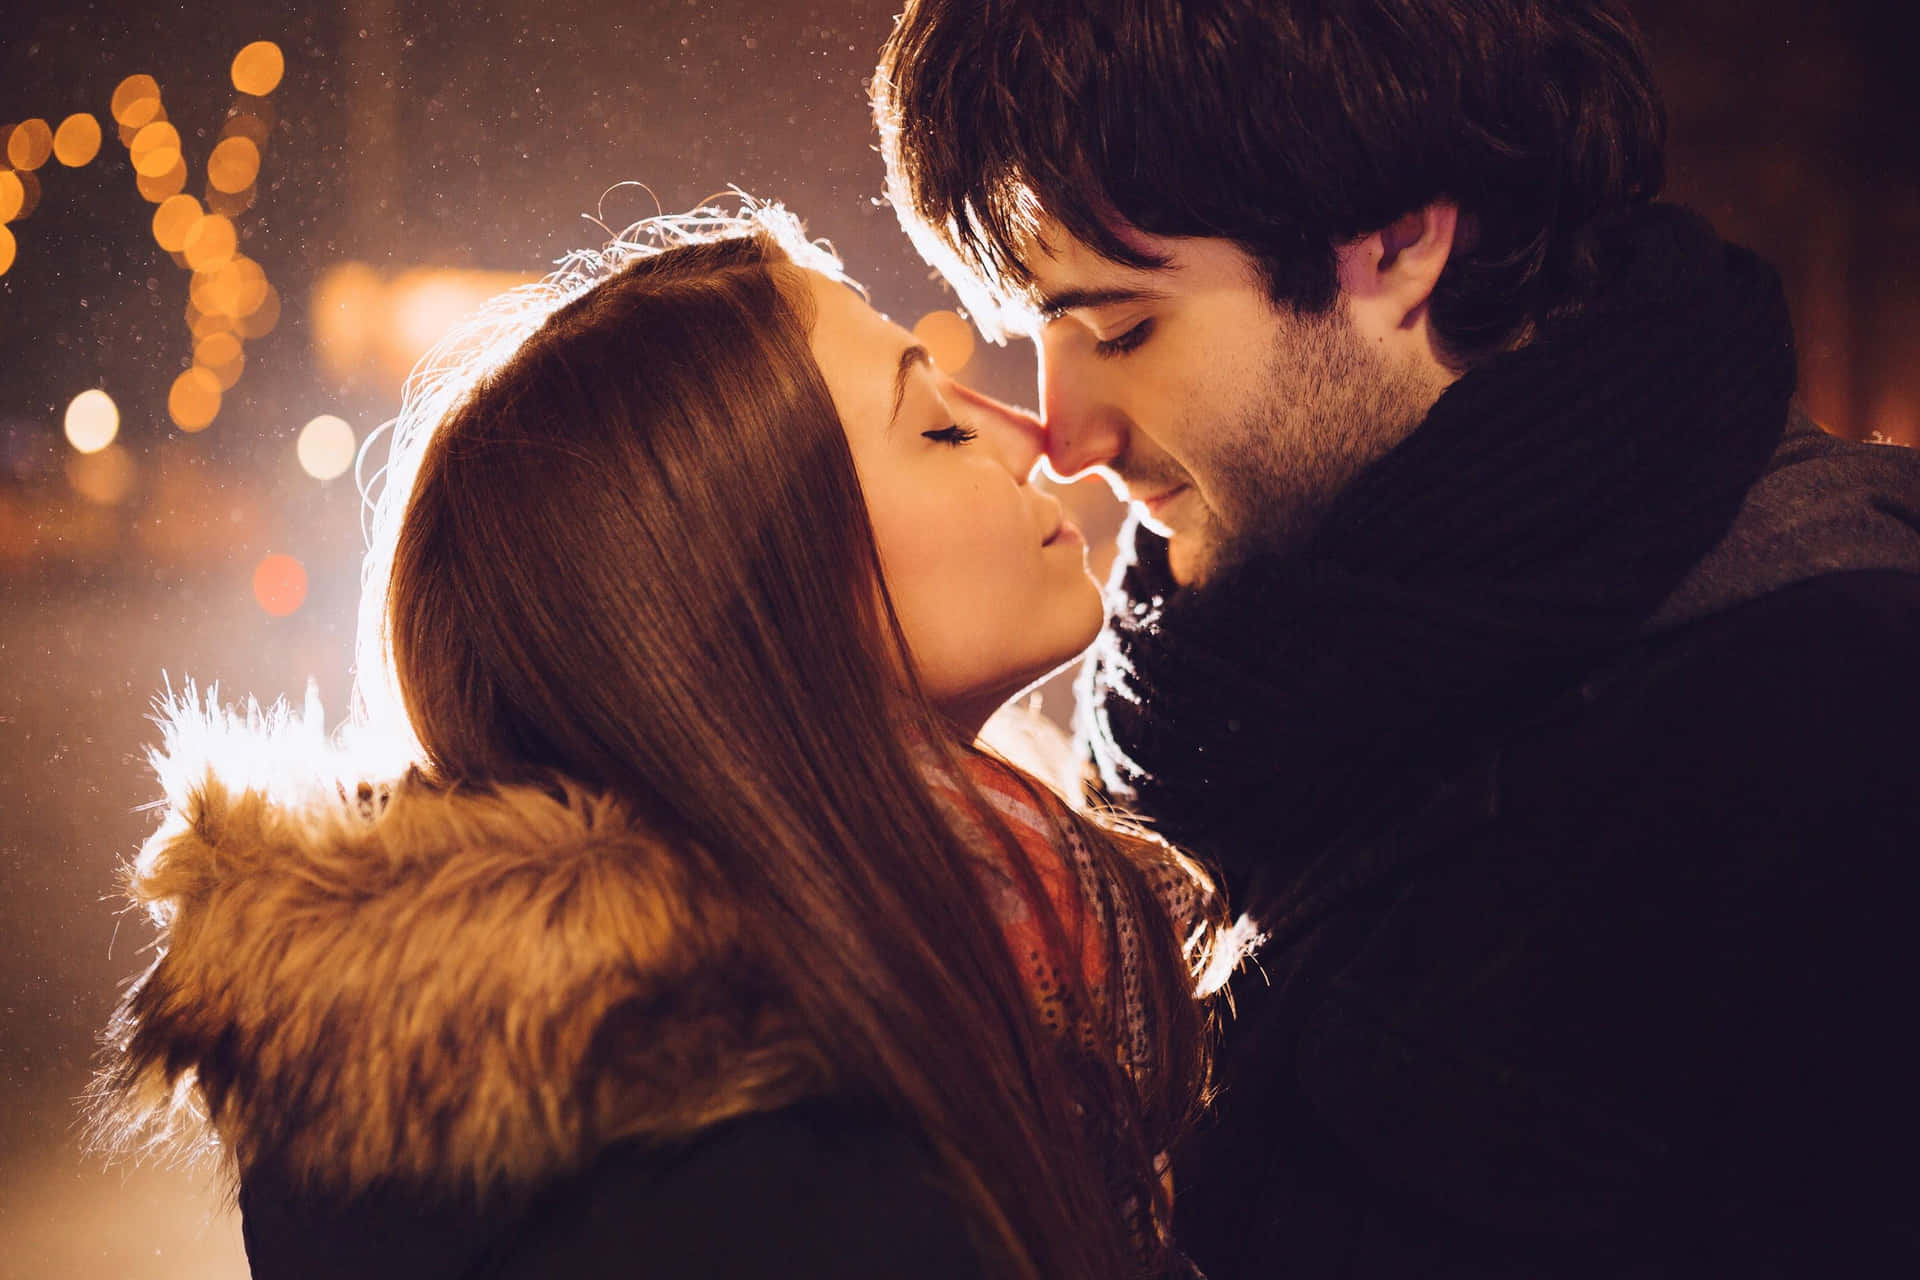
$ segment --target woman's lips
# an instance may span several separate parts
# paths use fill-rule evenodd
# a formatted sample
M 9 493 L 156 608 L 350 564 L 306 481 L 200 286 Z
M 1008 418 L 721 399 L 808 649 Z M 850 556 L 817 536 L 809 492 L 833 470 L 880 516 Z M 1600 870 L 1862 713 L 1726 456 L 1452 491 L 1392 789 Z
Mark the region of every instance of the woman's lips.
M 1085 541 L 1081 530 L 1071 520 L 1063 519 L 1053 532 L 1043 543 L 1043 547 L 1064 543 L 1071 544 L 1080 544 Z

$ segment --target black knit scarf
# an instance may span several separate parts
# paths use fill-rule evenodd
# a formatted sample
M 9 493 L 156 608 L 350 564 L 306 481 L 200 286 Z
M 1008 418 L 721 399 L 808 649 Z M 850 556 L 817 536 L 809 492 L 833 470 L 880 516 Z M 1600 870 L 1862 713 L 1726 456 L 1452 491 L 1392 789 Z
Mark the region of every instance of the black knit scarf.
M 1790 321 L 1775 273 L 1750 252 L 1722 243 L 1699 217 L 1673 206 L 1651 205 L 1600 232 L 1601 288 L 1592 306 L 1457 380 L 1402 445 L 1365 471 L 1342 493 L 1309 543 L 1295 554 L 1254 558 L 1215 574 L 1204 587 L 1177 591 L 1167 571 L 1165 541 L 1139 528 L 1106 629 L 1081 676 L 1081 732 L 1107 786 L 1175 841 L 1220 864 L 1237 893 L 1270 894 L 1354 828 L 1415 804 L 1502 732 L 1539 711 L 1599 663 L 1624 649 L 1689 568 L 1720 539 L 1781 436 L 1795 377 Z

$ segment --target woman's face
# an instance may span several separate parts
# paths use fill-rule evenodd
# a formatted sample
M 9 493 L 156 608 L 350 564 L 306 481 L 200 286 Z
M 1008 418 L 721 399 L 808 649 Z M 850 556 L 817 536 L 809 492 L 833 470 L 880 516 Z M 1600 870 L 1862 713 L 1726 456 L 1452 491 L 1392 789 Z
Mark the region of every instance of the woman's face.
M 933 365 L 911 335 L 872 309 L 853 290 L 814 271 L 803 272 L 816 308 L 811 346 L 846 433 L 867 503 L 886 582 L 926 693 L 940 709 L 971 733 L 1006 699 L 1082 651 L 1099 631 L 1103 613 L 1100 592 L 1086 566 L 1084 541 L 1055 498 L 1037 491 L 1027 479 L 1045 444 L 1038 420 L 961 386 Z

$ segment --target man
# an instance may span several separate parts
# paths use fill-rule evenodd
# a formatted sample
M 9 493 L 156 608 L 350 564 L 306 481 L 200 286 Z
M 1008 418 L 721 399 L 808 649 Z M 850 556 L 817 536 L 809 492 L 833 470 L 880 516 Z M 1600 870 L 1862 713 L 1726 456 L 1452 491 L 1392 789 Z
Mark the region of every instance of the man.
M 1920 714 L 1920 467 L 1907 451 L 1830 440 L 1795 407 L 1791 328 L 1775 273 L 1685 211 L 1659 203 L 1664 123 L 1638 35 L 1616 6 L 1597 0 L 913 0 L 883 53 L 874 93 L 892 197 L 907 229 L 987 327 L 1034 337 L 1054 469 L 1104 468 L 1137 503 L 1105 633 L 1083 676 L 1082 732 L 1106 790 L 1209 860 L 1268 935 L 1219 1048 L 1217 1112 L 1175 1161 L 1178 1240 L 1210 1276 L 1734 1276 L 1914 1273 L 1919 1216 L 1908 1195 L 1920 1061 L 1905 1023 L 1917 968 L 1901 927 L 1920 903 L 1920 811 L 1910 747 Z

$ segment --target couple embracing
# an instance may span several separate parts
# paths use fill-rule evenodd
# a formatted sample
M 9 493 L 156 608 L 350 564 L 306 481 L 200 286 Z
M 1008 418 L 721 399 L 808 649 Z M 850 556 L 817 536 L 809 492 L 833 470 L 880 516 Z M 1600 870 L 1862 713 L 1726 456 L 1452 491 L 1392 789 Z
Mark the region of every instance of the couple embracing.
M 917 0 L 884 48 L 873 91 L 891 201 L 983 328 L 1036 343 L 1040 413 L 998 405 L 943 372 L 775 208 L 655 221 L 475 321 L 466 363 L 415 383 L 395 429 L 362 597 L 358 737 L 325 743 L 315 723 L 175 705 L 159 762 L 173 807 L 130 875 L 167 937 L 116 1019 L 98 1119 L 110 1138 L 216 1144 L 233 1173 L 255 1276 L 1324 1276 L 1647 1277 L 1865 1274 L 1913 1263 L 1914 1048 L 1903 1026 L 1920 815 L 1907 744 L 1920 714 L 1920 467 L 1902 450 L 1834 441 L 1797 409 L 1791 323 L 1773 270 L 1661 202 L 1663 119 L 1636 31 L 1601 0 Z M 1078 725 L 1088 794 L 1064 797 L 974 742 L 995 707 L 1084 651 Z M 1059 475 L 1104 468 L 1137 504 L 1104 595 L 1057 503 L 1029 483 L 1043 455 Z

